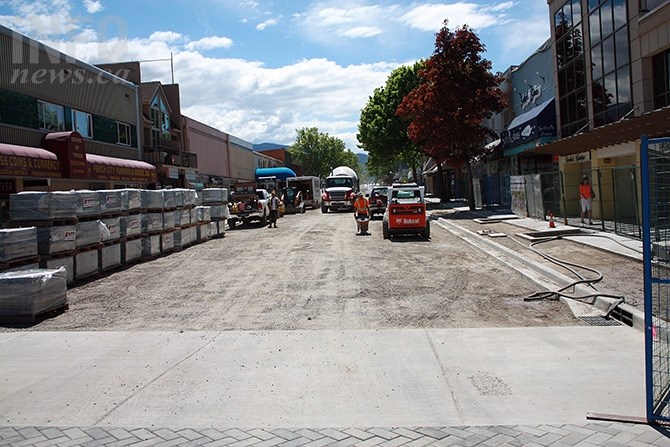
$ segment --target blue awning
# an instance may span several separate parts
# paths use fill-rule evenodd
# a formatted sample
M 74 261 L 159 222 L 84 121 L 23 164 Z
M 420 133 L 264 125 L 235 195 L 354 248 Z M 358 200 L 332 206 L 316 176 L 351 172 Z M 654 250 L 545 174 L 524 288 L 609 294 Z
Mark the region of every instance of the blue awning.
M 510 155 L 511 152 L 518 153 L 522 151 L 512 149 L 522 146 L 526 148 L 535 147 L 536 143 L 541 139 L 545 141 L 556 138 L 556 115 L 554 98 L 551 98 L 527 112 L 516 117 L 502 134 L 505 155 Z
M 296 173 L 292 169 L 285 167 L 275 167 L 273 168 L 257 168 L 255 172 L 255 177 L 257 181 L 260 178 L 270 177 L 274 177 L 280 180 L 284 180 L 290 177 L 296 177 Z

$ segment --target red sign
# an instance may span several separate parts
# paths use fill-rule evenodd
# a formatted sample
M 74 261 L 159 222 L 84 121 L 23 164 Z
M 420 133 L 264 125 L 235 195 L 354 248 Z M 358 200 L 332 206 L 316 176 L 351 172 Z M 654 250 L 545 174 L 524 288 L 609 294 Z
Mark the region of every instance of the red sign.
M 87 178 L 87 170 L 85 144 L 83 137 L 75 130 L 70 132 L 60 132 L 50 133 L 45 136 L 42 143 L 44 148 L 56 154 L 59 158 L 62 176 L 68 178 L 78 178 L 82 179 Z
M 60 132 L 47 134 L 44 138 L 42 144 L 44 148 L 57 155 L 60 162 L 60 171 L 63 177 L 79 179 L 88 179 L 106 181 L 120 181 L 136 183 L 153 183 L 157 182 L 155 169 L 150 169 L 146 163 L 133 160 L 120 159 L 111 157 L 105 157 L 91 154 L 87 157 L 84 138 L 76 131 Z

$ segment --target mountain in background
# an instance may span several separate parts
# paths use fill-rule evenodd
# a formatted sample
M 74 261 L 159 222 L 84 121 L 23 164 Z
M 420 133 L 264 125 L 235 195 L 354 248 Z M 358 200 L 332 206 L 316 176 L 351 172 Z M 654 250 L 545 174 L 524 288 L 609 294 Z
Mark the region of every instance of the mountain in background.
M 360 167 L 364 167 L 368 159 L 368 154 L 366 153 L 356 153 L 359 163 L 362 166 Z

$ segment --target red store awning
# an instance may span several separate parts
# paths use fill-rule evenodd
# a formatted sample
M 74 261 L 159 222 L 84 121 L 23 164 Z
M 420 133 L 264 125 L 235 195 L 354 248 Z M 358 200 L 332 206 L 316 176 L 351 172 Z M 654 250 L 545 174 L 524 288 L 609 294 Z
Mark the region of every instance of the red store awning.
M 96 180 L 109 181 L 125 181 L 141 183 L 153 183 L 157 181 L 156 168 L 154 165 L 141 161 L 110 157 L 93 154 L 86 154 L 86 158 L 88 170 L 89 178 Z
M 60 165 L 58 158 L 55 154 L 44 149 L 0 143 L 0 176 L 23 177 L 54 178 L 61 177 Z

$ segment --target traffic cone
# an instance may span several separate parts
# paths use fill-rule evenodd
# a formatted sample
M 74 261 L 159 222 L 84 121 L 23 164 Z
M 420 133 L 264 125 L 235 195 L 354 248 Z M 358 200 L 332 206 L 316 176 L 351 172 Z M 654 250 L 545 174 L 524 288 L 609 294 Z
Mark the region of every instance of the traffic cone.
M 556 228 L 556 227 L 553 214 L 550 210 L 549 215 L 549 228 Z

